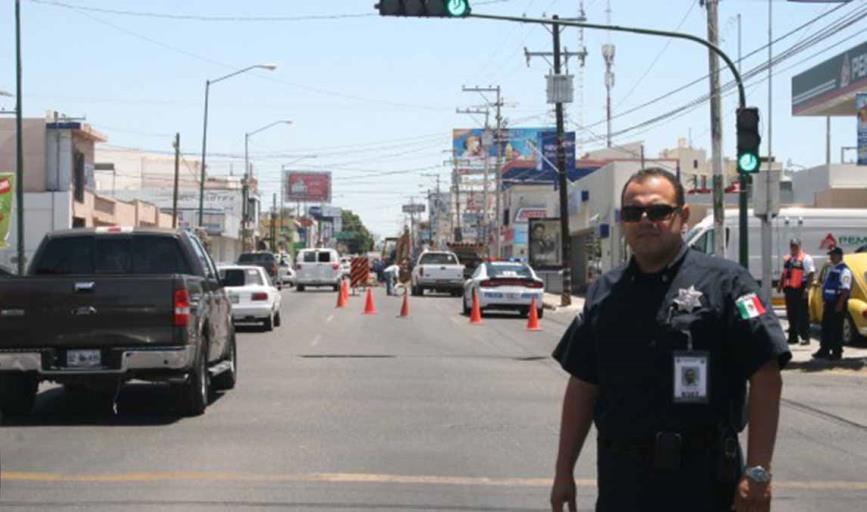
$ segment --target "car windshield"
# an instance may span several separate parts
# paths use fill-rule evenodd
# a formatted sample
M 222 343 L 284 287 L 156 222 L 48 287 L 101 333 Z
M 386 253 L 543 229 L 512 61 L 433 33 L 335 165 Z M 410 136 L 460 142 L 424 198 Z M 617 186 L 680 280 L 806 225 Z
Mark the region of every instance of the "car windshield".
M 190 268 L 180 248 L 179 241 L 175 237 L 143 235 L 130 236 L 71 236 L 52 239 L 45 245 L 34 270 L 35 275 L 118 274 L 189 274 Z
M 271 254 L 263 253 L 253 253 L 251 254 L 242 254 L 239 259 L 239 263 L 257 263 L 255 264 L 269 263 L 275 261 L 275 257 Z
M 226 269 L 221 272 L 225 286 L 236 287 L 259 285 L 263 285 L 260 271 L 253 269 Z
M 420 264 L 437 265 L 437 264 L 442 265 L 458 264 L 458 263 L 454 255 L 451 254 L 441 253 L 422 254 L 420 261 Z
M 489 277 L 504 278 L 513 278 L 517 277 L 522 278 L 532 278 L 533 276 L 529 267 L 525 265 L 508 265 L 488 264 L 487 269 Z

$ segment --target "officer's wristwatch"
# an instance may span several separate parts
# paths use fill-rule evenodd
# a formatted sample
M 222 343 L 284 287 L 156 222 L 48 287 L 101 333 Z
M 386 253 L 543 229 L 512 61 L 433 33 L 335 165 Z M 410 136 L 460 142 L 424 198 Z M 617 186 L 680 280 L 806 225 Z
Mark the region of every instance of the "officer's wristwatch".
M 765 483 L 769 482 L 771 477 L 769 472 L 765 468 L 761 466 L 755 466 L 745 468 L 744 475 L 751 480 L 758 483 Z

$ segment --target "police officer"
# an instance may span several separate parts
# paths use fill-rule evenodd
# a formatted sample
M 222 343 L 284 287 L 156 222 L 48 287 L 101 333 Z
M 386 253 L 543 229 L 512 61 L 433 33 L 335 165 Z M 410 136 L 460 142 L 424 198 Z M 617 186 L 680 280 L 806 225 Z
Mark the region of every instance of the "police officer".
M 788 344 L 796 344 L 800 335 L 802 345 L 809 345 L 809 319 L 806 290 L 812 281 L 815 270 L 814 262 L 811 256 L 802 251 L 800 239 L 794 238 L 790 240 L 790 253 L 784 260 L 783 271 L 777 287 L 778 292 L 784 293 L 788 324 Z
M 652 167 L 638 172 L 628 180 L 621 195 L 621 224 L 633 256 L 626 264 L 601 276 L 589 289 L 582 314 L 572 323 L 552 355 L 571 376 L 565 392 L 555 478 L 551 493 L 552 510 L 576 510 L 574 467 L 592 422 L 597 429 L 597 511 L 716 511 L 721 510 L 768 511 L 771 497 L 771 464 L 776 435 L 782 384 L 780 370 L 791 358 L 779 321 L 758 297 L 758 286 L 746 270 L 732 262 L 688 249 L 681 237 L 681 227 L 689 218 L 682 185 L 670 172 Z M 750 423 L 746 470 L 736 434 Z M 749 408 L 745 407 L 747 381 L 750 389 Z
M 819 351 L 813 354 L 813 358 L 827 358 L 831 360 L 840 360 L 842 356 L 842 332 L 844 319 L 847 312 L 847 304 L 851 289 L 852 277 L 851 271 L 843 261 L 843 250 L 839 247 L 835 247 L 828 252 L 830 259 L 830 267 L 823 283 L 823 309 L 821 343 Z

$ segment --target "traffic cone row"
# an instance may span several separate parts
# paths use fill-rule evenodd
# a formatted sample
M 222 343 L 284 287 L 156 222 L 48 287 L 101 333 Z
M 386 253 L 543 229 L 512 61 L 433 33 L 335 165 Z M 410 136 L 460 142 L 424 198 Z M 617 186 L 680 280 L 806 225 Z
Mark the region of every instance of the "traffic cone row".
M 363 314 L 368 315 L 376 315 L 377 313 L 373 299 L 372 290 L 368 287 L 367 292 L 365 306 Z

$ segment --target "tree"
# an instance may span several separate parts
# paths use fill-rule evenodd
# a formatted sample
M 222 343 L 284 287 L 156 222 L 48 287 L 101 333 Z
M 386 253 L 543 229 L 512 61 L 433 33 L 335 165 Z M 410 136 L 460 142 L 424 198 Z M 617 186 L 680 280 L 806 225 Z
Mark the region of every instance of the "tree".
M 342 212 L 343 233 L 347 233 L 352 235 L 344 235 L 347 239 L 341 240 L 347 247 L 350 253 L 360 254 L 372 251 L 374 244 L 373 236 L 363 224 L 359 216 L 349 210 L 344 209 Z

